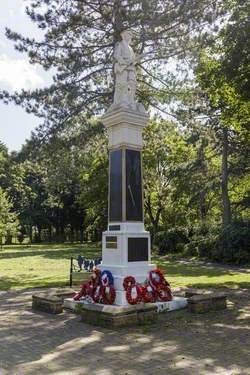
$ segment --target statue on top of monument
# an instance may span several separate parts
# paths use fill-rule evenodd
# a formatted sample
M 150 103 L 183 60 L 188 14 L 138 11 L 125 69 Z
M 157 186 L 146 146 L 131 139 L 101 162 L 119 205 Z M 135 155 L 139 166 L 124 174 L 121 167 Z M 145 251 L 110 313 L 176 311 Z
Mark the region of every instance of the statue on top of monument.
M 144 106 L 140 103 L 137 103 L 135 99 L 136 87 L 136 63 L 140 60 L 141 56 L 136 56 L 130 44 L 132 40 L 132 31 L 128 29 L 121 32 L 121 36 L 122 40 L 116 44 L 114 51 L 114 63 L 115 85 L 114 100 L 112 105 L 109 110 L 113 110 L 117 108 L 125 108 L 139 111 L 140 112 L 145 112 Z

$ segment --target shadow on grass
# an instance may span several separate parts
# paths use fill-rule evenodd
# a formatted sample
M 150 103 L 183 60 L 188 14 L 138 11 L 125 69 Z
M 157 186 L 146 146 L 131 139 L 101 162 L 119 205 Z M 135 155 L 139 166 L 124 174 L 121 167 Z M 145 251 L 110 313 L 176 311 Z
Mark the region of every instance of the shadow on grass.
M 187 284 L 186 287 L 189 288 L 201 288 L 199 289 L 211 288 L 215 289 L 226 288 L 230 290 L 231 289 L 250 289 L 250 281 L 248 282 L 242 281 L 227 281 L 223 282 L 218 282 L 217 284 L 213 283 L 208 283 L 210 282 L 204 283 L 197 283 Z
M 44 258 L 55 259 L 59 259 L 64 258 L 68 259 L 71 257 L 77 258 L 79 254 L 83 256 L 91 258 L 98 257 L 101 255 L 101 249 L 96 246 L 92 246 L 90 247 L 78 245 L 73 247 L 69 246 L 65 248 L 58 247 L 53 249 L 44 248 L 42 251 L 39 247 L 37 251 L 37 249 L 33 247 L 29 249 L 26 248 L 25 251 L 23 248 L 17 251 L 8 251 L 0 252 L 0 259 L 9 259 L 26 257 L 39 256 L 43 256 Z
M 30 277 L 25 274 L 21 275 L 18 275 L 18 277 L 0 277 L 0 290 L 4 291 L 9 290 L 14 288 L 21 289 L 39 288 L 60 287 L 69 286 L 69 278 L 66 277 L 65 280 L 61 280 L 57 281 L 53 277 L 49 278 L 48 277 L 39 279 L 39 275 L 34 275 L 30 276 Z
M 160 268 L 166 273 L 166 275 L 186 277 L 201 277 L 199 276 L 213 277 L 225 275 L 234 276 L 234 275 L 239 273 L 240 271 L 235 270 L 233 271 L 226 268 L 220 267 L 214 267 L 202 265 L 194 264 L 182 264 L 176 261 L 166 262 L 161 262 L 160 260 L 159 264 Z

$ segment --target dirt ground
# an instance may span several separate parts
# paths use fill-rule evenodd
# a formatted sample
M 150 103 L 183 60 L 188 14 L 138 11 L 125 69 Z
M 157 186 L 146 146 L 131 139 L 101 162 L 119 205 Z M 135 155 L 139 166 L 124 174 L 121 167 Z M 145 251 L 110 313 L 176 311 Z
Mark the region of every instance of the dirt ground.
M 157 324 L 116 330 L 111 330 L 92 326 L 80 322 L 78 316 L 68 312 L 55 316 L 44 313 L 36 313 L 31 310 L 31 300 L 32 290 L 17 292 L 0 292 L 0 375 L 153 375 L 170 375 L 174 374 L 187 375 L 215 375 L 219 374 L 234 375 L 245 375 L 250 374 L 250 290 L 227 290 L 229 302 L 227 310 L 200 315 L 188 313 L 187 309 L 175 312 L 160 314 Z

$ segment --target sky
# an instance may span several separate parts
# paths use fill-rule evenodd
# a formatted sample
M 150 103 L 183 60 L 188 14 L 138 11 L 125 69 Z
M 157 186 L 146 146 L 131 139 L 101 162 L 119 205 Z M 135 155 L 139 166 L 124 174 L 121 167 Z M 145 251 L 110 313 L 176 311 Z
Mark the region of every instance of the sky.
M 25 54 L 15 51 L 13 43 L 6 38 L 5 33 L 5 26 L 26 36 L 30 36 L 36 38 L 41 38 L 41 31 L 37 28 L 35 24 L 31 22 L 25 13 L 25 8 L 30 0 L 0 0 L 0 89 L 4 89 L 11 92 L 23 89 L 33 89 L 43 87 L 49 84 L 51 78 L 49 73 L 45 72 L 38 66 L 29 64 Z M 31 131 L 35 129 L 39 124 L 41 120 L 31 114 L 27 114 L 24 109 L 13 104 L 5 105 L 0 102 L 0 141 L 4 143 L 8 147 L 9 151 L 19 150 L 26 139 L 30 137 Z

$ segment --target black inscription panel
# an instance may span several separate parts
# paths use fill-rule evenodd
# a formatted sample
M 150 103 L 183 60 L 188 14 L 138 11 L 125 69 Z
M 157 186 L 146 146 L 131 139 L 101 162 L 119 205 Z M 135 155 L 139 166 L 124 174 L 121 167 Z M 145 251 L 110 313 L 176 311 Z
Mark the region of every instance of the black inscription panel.
M 109 230 L 112 231 L 120 231 L 120 225 L 109 225 Z
M 115 236 L 107 236 L 106 239 L 106 248 L 113 249 L 117 249 L 117 237 Z
M 122 150 L 116 150 L 110 152 L 110 185 L 109 208 L 109 221 L 122 221 Z
M 141 155 L 140 151 L 126 149 L 126 154 L 126 221 L 143 221 L 142 198 L 142 192 L 141 169 Z
M 128 239 L 128 262 L 143 261 L 148 261 L 148 238 L 139 238 L 131 237 L 129 238 Z

